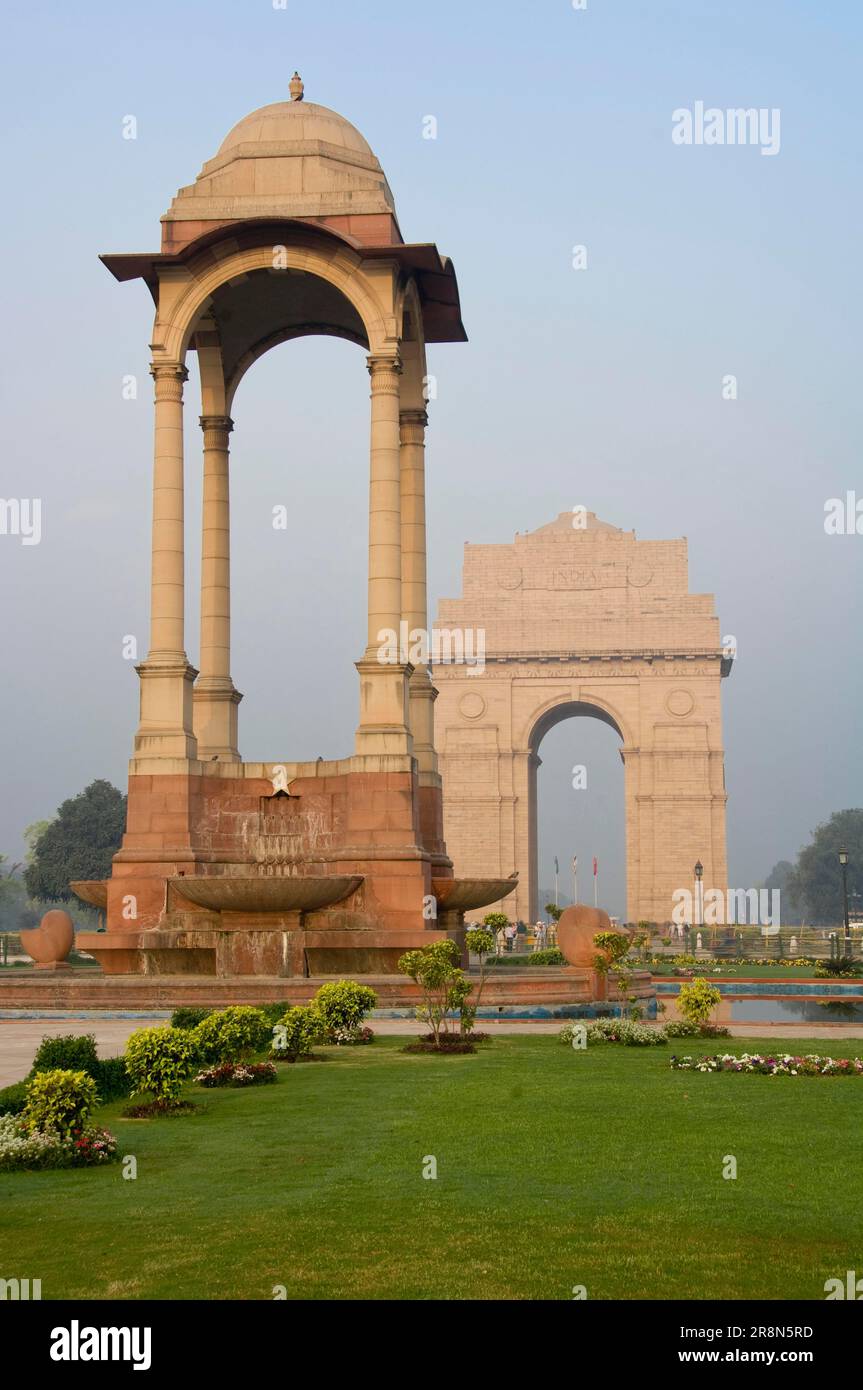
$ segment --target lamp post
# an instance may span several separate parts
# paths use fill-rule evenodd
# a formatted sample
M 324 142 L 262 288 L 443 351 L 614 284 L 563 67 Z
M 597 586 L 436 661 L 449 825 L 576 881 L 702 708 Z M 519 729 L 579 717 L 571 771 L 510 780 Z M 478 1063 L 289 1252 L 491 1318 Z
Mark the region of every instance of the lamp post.
M 694 866 L 694 872 L 696 883 L 695 921 L 696 929 L 703 925 L 702 899 L 701 895 L 703 872 L 703 865 L 699 859 Z
M 840 848 L 838 854 L 839 861 L 842 871 L 843 897 L 844 939 L 844 955 L 849 958 L 852 954 L 848 899 L 847 876 L 848 854 L 847 848 Z

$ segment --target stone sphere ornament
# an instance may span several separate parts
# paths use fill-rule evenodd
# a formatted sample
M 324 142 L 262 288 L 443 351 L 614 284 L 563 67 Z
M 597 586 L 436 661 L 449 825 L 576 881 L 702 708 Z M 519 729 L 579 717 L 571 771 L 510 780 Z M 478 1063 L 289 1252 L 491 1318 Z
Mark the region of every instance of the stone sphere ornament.
M 45 913 L 38 927 L 22 931 L 20 937 L 22 947 L 34 961 L 38 968 L 56 968 L 65 962 L 74 944 L 74 926 L 70 913 L 60 909 L 53 909 Z

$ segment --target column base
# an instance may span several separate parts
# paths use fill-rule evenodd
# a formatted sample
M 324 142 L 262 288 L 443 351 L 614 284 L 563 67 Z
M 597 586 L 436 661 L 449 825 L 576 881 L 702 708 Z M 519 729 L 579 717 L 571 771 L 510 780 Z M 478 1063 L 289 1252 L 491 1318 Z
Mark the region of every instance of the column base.
M 163 758 L 193 760 L 197 759 L 197 744 L 194 733 L 192 715 L 194 682 L 198 672 L 192 667 L 184 653 L 151 653 L 146 660 L 136 668 L 140 679 L 140 721 L 134 742 L 134 757 L 139 758 Z
M 193 722 L 197 745 L 199 761 L 241 762 L 238 748 L 238 706 L 243 697 L 234 687 L 230 677 L 205 677 L 199 676 L 193 690 Z
M 367 652 L 356 665 L 360 678 L 360 724 L 355 735 L 355 755 L 360 756 L 387 756 L 394 755 L 413 756 L 413 741 L 409 726 L 409 681 L 414 669 L 410 664 L 392 664 L 381 662 L 375 654 Z

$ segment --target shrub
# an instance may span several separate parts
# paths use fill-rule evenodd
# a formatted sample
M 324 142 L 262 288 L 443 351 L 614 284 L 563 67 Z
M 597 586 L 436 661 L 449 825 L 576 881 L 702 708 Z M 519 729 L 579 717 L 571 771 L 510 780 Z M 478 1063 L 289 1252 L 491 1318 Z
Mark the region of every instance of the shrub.
M 261 1010 L 246 1006 L 236 1006 L 210 1014 L 199 1023 L 192 1033 L 193 1042 L 200 1058 L 208 1062 L 238 1061 L 264 1049 L 269 1039 L 271 1030 Z
M 97 1099 L 96 1083 L 84 1070 L 56 1069 L 36 1073 L 27 1083 L 27 1097 L 23 1115 L 24 1126 L 30 1133 L 54 1131 L 63 1138 L 69 1137 L 73 1129 L 82 1129 Z
M 128 1096 L 130 1088 L 123 1058 L 100 1059 L 97 1054 L 94 1034 L 84 1035 L 63 1035 L 56 1037 L 44 1037 L 37 1051 L 30 1075 L 58 1069 L 86 1072 L 96 1083 L 99 1100 L 103 1102 Z
M 171 1027 L 190 1030 L 195 1028 L 215 1011 L 211 1008 L 197 1007 L 181 1007 L 174 1010 L 171 1016 L 170 1023 Z
M 557 948 L 546 948 L 531 954 L 527 959 L 526 964 L 529 966 L 556 966 L 566 964 L 566 959 L 562 952 Z
M 22 1113 L 26 1104 L 27 1082 L 22 1081 L 0 1090 L 0 1116 L 7 1115 L 17 1115 Z
M 325 984 L 317 991 L 311 1006 L 316 1009 L 323 1021 L 328 1035 L 333 1042 L 349 1042 L 360 1028 L 367 1013 L 375 1007 L 378 1000 L 374 990 L 367 986 L 351 981 L 344 980 Z
M 842 956 L 819 961 L 815 969 L 815 976 L 821 978 L 833 976 L 853 978 L 860 974 L 860 964 L 851 956 Z
M 129 1097 L 131 1085 L 123 1056 L 98 1060 L 95 1078 L 100 1103 L 106 1103 L 116 1099 Z
M 678 1008 L 688 1022 L 698 1024 L 709 1022 L 710 1016 L 721 1000 L 721 994 L 718 988 L 703 978 L 698 978 L 682 984 L 677 999 Z
M 314 1044 L 320 1041 L 326 1030 L 325 1022 L 317 1010 L 312 1006 L 294 1006 L 285 1012 L 279 1024 L 275 1025 L 273 1032 L 272 1054 L 291 1063 L 296 1062 L 297 1058 L 309 1054 Z
M 131 1035 L 127 1043 L 125 1058 L 126 1069 L 135 1091 L 149 1094 L 164 1107 L 177 1104 L 183 1083 L 193 1071 L 196 1053 L 193 1035 L 189 1030 L 175 1028 L 167 1026 L 140 1029 Z
M 35 1056 L 31 1074 L 59 1069 L 75 1071 L 83 1071 L 95 1078 L 99 1065 L 94 1034 L 86 1035 L 64 1035 L 53 1037 L 43 1037 Z
M 285 1011 L 286 1005 L 285 1001 L 271 1003 L 258 1006 L 267 1023 L 269 1029 L 279 1023 Z

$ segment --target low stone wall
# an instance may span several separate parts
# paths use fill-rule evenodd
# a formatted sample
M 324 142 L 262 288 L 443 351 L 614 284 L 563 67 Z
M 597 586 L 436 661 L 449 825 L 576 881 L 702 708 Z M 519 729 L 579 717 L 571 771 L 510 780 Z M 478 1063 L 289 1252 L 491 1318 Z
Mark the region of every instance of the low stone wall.
M 18 970 L 0 978 L 0 1009 L 41 1010 L 49 1009 L 162 1010 L 185 1006 L 222 1007 L 239 1004 L 306 1003 L 322 985 L 335 977 L 195 976 L 135 976 L 105 975 L 92 969 L 75 969 L 61 975 L 48 975 L 43 972 Z M 506 977 L 487 977 L 481 1001 L 483 1010 L 516 1006 L 553 1011 L 556 1006 L 593 1006 L 612 1009 L 619 1005 L 619 998 L 612 989 L 607 1000 L 599 999 L 593 987 L 592 972 L 560 967 L 546 969 L 506 970 Z M 414 982 L 400 975 L 364 975 L 361 981 L 375 989 L 381 1009 L 416 1006 L 421 994 Z M 651 1010 L 656 998 L 649 972 L 634 972 L 629 990 L 643 1007 Z M 478 984 L 478 974 L 470 977 Z

